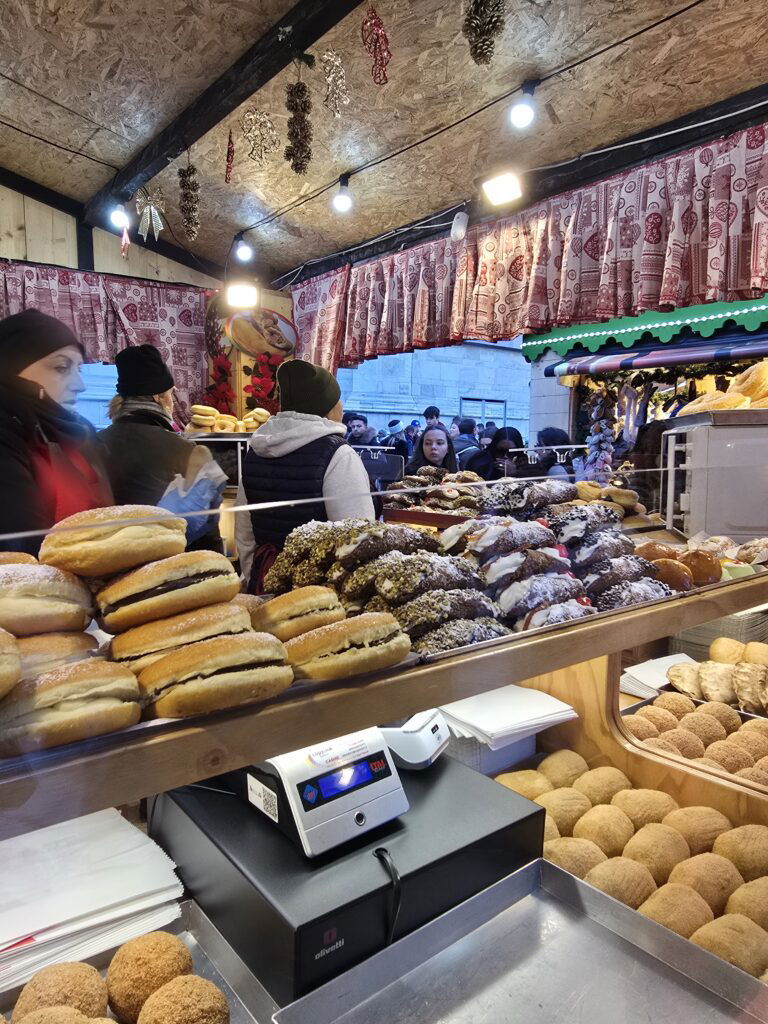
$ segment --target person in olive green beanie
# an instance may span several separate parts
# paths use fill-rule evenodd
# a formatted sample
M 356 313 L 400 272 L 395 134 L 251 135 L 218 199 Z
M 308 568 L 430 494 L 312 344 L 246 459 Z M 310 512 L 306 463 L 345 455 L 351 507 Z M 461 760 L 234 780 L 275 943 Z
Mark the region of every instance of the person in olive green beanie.
M 348 518 L 375 519 L 367 472 L 358 455 L 345 441 L 340 387 L 334 376 L 322 367 L 294 358 L 279 365 L 276 377 L 281 411 L 263 424 L 252 436 L 242 469 L 242 480 L 237 499 L 237 505 L 294 501 L 305 502 L 236 513 L 235 535 L 243 578 L 252 593 L 261 593 L 263 578 L 291 530 L 311 520 L 333 521 Z

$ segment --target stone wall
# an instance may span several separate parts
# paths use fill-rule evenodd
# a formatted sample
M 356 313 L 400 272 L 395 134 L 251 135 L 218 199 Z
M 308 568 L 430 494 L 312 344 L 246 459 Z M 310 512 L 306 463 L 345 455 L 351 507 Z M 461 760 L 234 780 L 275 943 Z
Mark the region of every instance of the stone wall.
M 548 352 L 531 365 L 530 413 L 529 426 L 529 439 L 534 443 L 538 432 L 544 427 L 553 426 L 572 434 L 572 390 L 561 385 L 556 378 L 544 377 L 544 368 L 553 363 L 562 361 L 562 356 Z
M 489 406 L 484 414 L 481 407 L 469 401 L 506 402 L 506 425 L 518 427 L 525 437 L 528 429 L 531 368 L 520 352 L 520 339 L 495 344 L 469 341 L 458 345 L 382 357 L 364 363 L 354 369 L 340 369 L 338 375 L 345 409 L 363 412 L 368 416 L 369 424 L 379 429 L 386 426 L 388 419 L 399 418 L 407 421 L 420 417 L 426 406 L 435 404 L 441 411 L 441 418 L 447 425 L 455 414 L 475 415 L 483 421 L 492 418 L 499 426 L 503 425 L 498 406 Z

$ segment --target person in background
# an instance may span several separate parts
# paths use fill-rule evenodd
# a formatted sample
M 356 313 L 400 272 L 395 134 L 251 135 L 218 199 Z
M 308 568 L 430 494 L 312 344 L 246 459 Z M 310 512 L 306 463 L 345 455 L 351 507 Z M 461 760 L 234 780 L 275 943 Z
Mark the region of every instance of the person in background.
M 283 362 L 276 371 L 281 410 L 252 435 L 243 464 L 242 481 L 237 498 L 237 505 L 304 500 L 315 497 L 317 501 L 236 512 L 235 534 L 243 578 L 250 593 L 263 593 L 263 579 L 291 530 L 311 520 L 332 521 L 348 518 L 375 519 L 367 473 L 359 456 L 345 441 L 340 387 L 333 375 L 323 368 L 298 359 Z
M 347 427 L 347 440 L 350 444 L 358 446 L 376 444 L 377 434 L 375 428 L 369 427 L 367 417 L 361 413 L 353 413 L 349 415 L 346 423 Z
M 439 426 L 445 429 L 443 424 L 440 421 L 440 411 L 438 407 L 430 404 L 424 411 L 422 415 L 426 422 L 426 427 L 435 426 Z
M 406 463 L 410 456 L 405 433 L 405 425 L 400 419 L 393 419 L 388 422 L 388 435 L 382 443 L 385 447 L 394 448 L 395 454 L 401 456 Z
M 452 419 L 449 430 L 449 435 L 454 442 L 458 437 L 460 432 L 459 425 L 461 421 L 461 417 L 455 415 Z
M 405 475 L 413 475 L 421 466 L 433 466 L 443 468 L 452 473 L 457 472 L 458 464 L 452 441 L 447 430 L 444 426 L 432 426 L 426 428 L 420 438 L 413 456 L 405 468 Z
M 420 424 L 418 420 L 413 420 L 405 429 L 405 436 L 409 451 L 409 458 L 411 457 L 418 443 L 420 435 Z
M 537 439 L 537 448 L 541 449 L 538 462 L 534 467 L 536 476 L 549 476 L 566 478 L 573 482 L 576 476 L 571 452 L 556 451 L 552 448 L 572 445 L 570 438 L 566 431 L 553 427 L 547 427 L 539 431 Z
M 528 475 L 527 468 L 528 464 L 525 455 L 514 450 L 524 448 L 522 436 L 516 428 L 501 428 L 493 432 L 488 445 L 472 455 L 465 468 L 476 473 L 488 481 L 496 480 L 507 477 L 520 477 Z
M 388 436 L 388 431 L 382 428 L 377 431 L 377 442 L 380 447 L 384 442 Z
M 35 309 L 28 309 L 0 321 L 0 477 L 4 494 L 0 503 L 0 534 L 47 529 L 62 519 L 77 512 L 113 504 L 112 494 L 95 440 L 94 428 L 74 410 L 78 396 L 85 388 L 80 372 L 85 353 L 82 344 L 66 324 Z M 31 537 L 0 542 L 0 548 L 37 554 L 42 537 Z
M 485 424 L 481 421 L 477 421 L 476 424 L 475 435 L 478 440 L 481 438 L 486 428 Z
M 460 469 L 466 468 L 467 463 L 472 456 L 480 449 L 476 434 L 476 423 L 474 419 L 467 417 L 460 419 L 458 424 L 459 434 L 454 440 L 454 446 L 458 460 Z

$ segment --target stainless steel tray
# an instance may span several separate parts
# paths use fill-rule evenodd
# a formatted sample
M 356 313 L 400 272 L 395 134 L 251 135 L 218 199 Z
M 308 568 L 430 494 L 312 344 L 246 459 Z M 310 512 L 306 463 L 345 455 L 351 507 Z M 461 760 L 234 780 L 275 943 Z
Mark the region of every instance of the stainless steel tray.
M 563 1024 L 580 1021 L 589 1024 L 643 1023 L 725 1024 L 734 1020 L 768 1022 L 768 987 L 549 863 L 539 859 L 305 997 L 275 1013 L 274 1024 L 506 1024 Z
M 230 1024 L 269 1024 L 278 1006 L 194 901 L 189 900 L 181 903 L 182 917 L 164 929 L 178 935 L 189 948 L 192 955 L 194 973 L 216 984 L 225 994 L 230 1008 Z M 0 993 L 0 1013 L 6 1013 L 8 1019 L 21 989 L 15 989 Z M 111 949 L 86 961 L 101 971 L 105 971 L 115 951 Z

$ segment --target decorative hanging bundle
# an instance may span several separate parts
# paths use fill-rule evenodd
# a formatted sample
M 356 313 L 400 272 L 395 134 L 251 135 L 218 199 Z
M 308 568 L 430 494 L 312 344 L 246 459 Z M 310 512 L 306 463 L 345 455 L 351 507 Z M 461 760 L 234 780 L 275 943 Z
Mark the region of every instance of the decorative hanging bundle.
M 463 23 L 462 30 L 469 43 L 471 57 L 477 65 L 490 65 L 493 56 L 495 37 L 502 32 L 505 22 L 505 0 L 468 0 Z
M 179 206 L 183 221 L 184 228 L 187 240 L 191 242 L 196 239 L 200 225 L 199 210 L 199 182 L 196 167 L 188 163 L 187 168 L 178 168 L 178 173 L 180 189 L 180 201 Z
M 371 5 L 362 23 L 362 41 L 367 53 L 372 57 L 373 62 L 371 74 L 374 82 L 378 85 L 386 84 L 388 80 L 386 68 L 392 57 L 383 23 L 373 6 Z
M 312 155 L 312 126 L 308 116 L 311 111 L 312 105 L 309 90 L 305 83 L 299 81 L 286 85 L 286 106 L 290 115 L 287 128 L 289 143 L 284 150 L 284 157 L 290 164 L 296 174 L 306 174 Z
M 225 183 L 230 185 L 231 181 L 235 152 L 233 137 L 231 129 L 230 128 L 228 140 L 225 175 Z
M 165 212 L 165 201 L 163 192 L 160 186 L 150 190 L 142 187 L 137 190 L 135 197 L 136 209 L 140 219 L 138 230 L 139 235 L 145 240 L 151 230 L 156 241 L 164 227 L 161 214 Z
M 250 108 L 244 115 L 241 122 L 243 134 L 250 146 L 249 157 L 262 165 L 268 156 L 275 152 L 279 147 L 279 139 L 273 122 L 267 114 L 256 108 Z
M 337 118 L 341 116 L 341 105 L 347 105 L 350 101 L 350 96 L 347 87 L 345 70 L 340 56 L 334 49 L 328 49 L 319 57 L 326 83 L 326 95 L 323 103 L 333 114 Z

